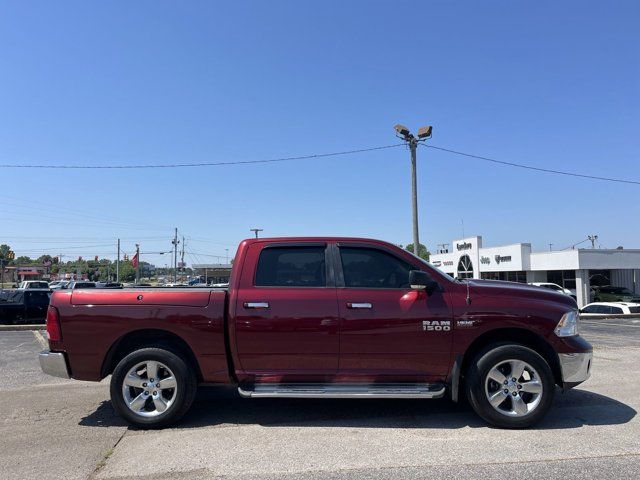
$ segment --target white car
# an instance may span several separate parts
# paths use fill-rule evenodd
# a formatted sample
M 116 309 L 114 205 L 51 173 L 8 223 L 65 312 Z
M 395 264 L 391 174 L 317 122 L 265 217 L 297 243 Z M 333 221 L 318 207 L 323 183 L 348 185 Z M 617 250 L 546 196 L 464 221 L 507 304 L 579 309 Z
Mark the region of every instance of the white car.
M 640 316 L 640 303 L 618 302 L 595 302 L 587 305 L 580 310 L 580 316 L 587 318 L 591 315 L 595 315 L 602 316 L 600 315 L 637 314 Z
M 64 280 L 60 280 L 56 281 L 53 281 L 49 283 L 49 288 L 52 290 L 64 289 L 71 282 Z
M 554 283 L 546 282 L 533 282 L 528 284 L 545 288 L 561 293 L 571 296 L 575 299 L 575 293 L 570 290 L 559 285 Z
M 19 284 L 18 289 L 22 290 L 23 289 L 49 289 L 49 284 L 45 281 L 23 281 Z

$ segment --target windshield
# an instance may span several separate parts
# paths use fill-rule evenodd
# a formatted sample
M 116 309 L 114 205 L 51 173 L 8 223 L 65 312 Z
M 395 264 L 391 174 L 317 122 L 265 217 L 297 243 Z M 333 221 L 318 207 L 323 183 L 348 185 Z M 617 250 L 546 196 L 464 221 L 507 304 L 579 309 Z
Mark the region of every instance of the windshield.
M 7 300 L 9 302 L 19 303 L 22 301 L 24 293 L 23 291 L 14 291 L 9 297 Z

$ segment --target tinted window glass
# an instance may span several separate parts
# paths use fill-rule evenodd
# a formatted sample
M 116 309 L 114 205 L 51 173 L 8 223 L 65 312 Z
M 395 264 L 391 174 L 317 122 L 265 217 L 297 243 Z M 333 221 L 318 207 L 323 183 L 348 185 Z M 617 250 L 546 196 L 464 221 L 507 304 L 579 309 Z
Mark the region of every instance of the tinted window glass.
M 595 305 L 591 305 L 584 307 L 582 310 L 583 313 L 597 313 L 597 306 Z
M 324 287 L 326 283 L 325 246 L 320 247 L 283 247 L 267 248 L 262 250 L 258 263 L 255 280 L 255 286 L 315 287 Z
M 409 272 L 414 269 L 411 265 L 383 251 L 375 249 L 341 247 L 340 250 L 344 279 L 346 287 L 367 288 L 409 288 Z
M 604 305 L 599 305 L 597 306 L 596 307 L 596 313 L 602 314 L 606 314 L 610 313 L 609 308 L 608 306 Z
M 630 313 L 640 313 L 640 307 L 636 307 L 638 306 L 634 307 L 628 307 Z
M 29 297 L 28 301 L 32 304 L 37 304 L 39 305 L 44 304 L 48 304 L 49 302 L 49 296 L 47 292 L 28 292 L 27 294 Z
M 615 314 L 621 314 L 623 313 L 622 308 L 618 307 L 611 306 L 613 307 L 608 307 L 610 308 L 610 312 L 608 313 Z

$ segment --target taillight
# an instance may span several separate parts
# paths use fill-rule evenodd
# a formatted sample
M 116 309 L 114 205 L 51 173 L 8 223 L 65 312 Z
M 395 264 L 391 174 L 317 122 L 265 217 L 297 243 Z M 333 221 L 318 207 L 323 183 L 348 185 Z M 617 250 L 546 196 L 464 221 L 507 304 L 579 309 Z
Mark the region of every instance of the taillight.
M 58 342 L 62 341 L 62 335 L 60 322 L 58 309 L 55 307 L 50 305 L 47 312 L 46 325 L 47 334 L 49 341 Z

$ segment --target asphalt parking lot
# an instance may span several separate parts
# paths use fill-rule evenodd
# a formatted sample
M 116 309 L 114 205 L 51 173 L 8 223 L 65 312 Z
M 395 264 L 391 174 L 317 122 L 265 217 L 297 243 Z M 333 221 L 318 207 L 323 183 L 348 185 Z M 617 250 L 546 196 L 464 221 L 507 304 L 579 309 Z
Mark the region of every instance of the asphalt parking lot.
M 154 432 L 131 429 L 113 413 L 108 397 L 108 380 L 98 384 L 58 379 L 41 374 L 37 360 L 43 338 L 31 331 L 0 333 L 0 479 L 56 478 L 81 479 L 195 479 L 216 477 L 261 479 L 426 478 L 476 478 L 480 477 L 521 478 L 640 478 L 640 382 L 636 382 L 640 358 L 640 319 L 584 320 L 582 333 L 595 347 L 593 376 L 580 387 L 564 394 L 558 391 L 553 410 L 538 427 L 520 432 L 489 428 L 465 405 L 442 400 L 310 400 L 242 399 L 231 389 L 202 388 L 190 413 L 177 427 Z

